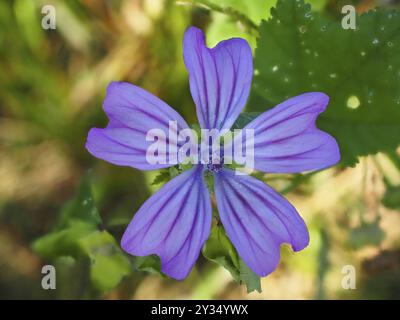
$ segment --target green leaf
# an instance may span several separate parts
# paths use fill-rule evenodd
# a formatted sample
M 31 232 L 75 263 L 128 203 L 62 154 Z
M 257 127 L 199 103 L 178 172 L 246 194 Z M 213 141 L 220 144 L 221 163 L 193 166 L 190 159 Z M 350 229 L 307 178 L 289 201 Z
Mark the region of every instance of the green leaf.
M 65 204 L 61 210 L 58 220 L 52 232 L 51 232 L 36 240 L 33 244 L 33 249 L 42 256 L 48 258 L 53 258 L 64 255 L 79 256 L 79 249 L 77 246 L 77 240 L 95 231 L 101 223 L 101 218 L 94 203 L 90 185 L 90 178 L 88 172 L 82 179 L 73 198 Z
M 123 277 L 129 274 L 131 270 L 131 266 L 128 258 L 122 252 L 119 248 L 114 238 L 106 231 L 95 231 L 87 236 L 79 239 L 78 242 L 83 252 L 90 258 L 91 262 L 90 274 L 91 280 L 95 287 L 102 291 L 110 290 L 117 286 Z
M 138 256 L 134 257 L 134 261 L 133 266 L 135 270 L 139 271 L 143 271 L 151 273 L 160 275 L 161 276 L 166 277 L 161 271 L 161 263 L 159 257 L 156 255 L 151 255 L 142 257 Z
M 66 256 L 79 257 L 82 253 L 77 241 L 81 238 L 86 236 L 96 230 L 92 225 L 84 222 L 76 222 L 76 223 L 64 229 L 59 230 L 49 233 L 45 235 L 33 242 L 32 246 L 33 250 L 43 258 L 52 259 L 62 256 Z
M 260 280 L 260 277 L 256 274 L 245 264 L 243 260 L 240 259 L 240 283 L 244 283 L 246 285 L 247 289 L 247 293 L 250 293 L 256 290 L 260 293 L 262 292 Z
M 340 21 L 332 21 L 318 13 L 311 12 L 311 6 L 303 1 L 279 0 L 275 8 L 271 10 L 272 18 L 262 22 L 254 60 L 255 70 L 253 95 L 249 104 L 251 111 L 264 111 L 292 96 L 311 91 L 321 91 L 327 93 L 331 98 L 328 108 L 319 118 L 317 126 L 330 133 L 338 140 L 341 151 L 343 165 L 355 165 L 359 156 L 396 149 L 400 142 L 400 17 L 398 11 L 380 9 L 369 12 L 357 17 L 357 30 L 343 30 Z
M 114 288 L 121 280 L 126 275 L 131 271 L 130 261 L 120 249 L 113 236 L 106 231 L 100 231 L 98 228 L 101 223 L 101 219 L 93 200 L 90 185 L 89 176 L 85 175 L 82 180 L 74 198 L 71 200 L 62 208 L 59 220 L 53 231 L 36 240 L 32 245 L 33 250 L 44 258 L 48 259 L 55 260 L 61 257 L 71 257 L 78 261 L 84 260 L 89 257 L 90 263 L 90 278 L 94 286 L 101 291 L 106 291 Z
M 260 278 L 251 270 L 248 267 L 240 258 L 234 247 L 226 235 L 222 226 L 214 226 L 207 241 L 202 250 L 203 256 L 209 260 L 214 262 L 228 270 L 236 282 L 246 285 L 248 294 L 249 293 L 255 290 L 261 292 Z
M 321 11 L 326 5 L 328 1 L 326 0 L 308 0 L 304 2 L 311 4 L 313 11 Z
M 71 200 L 62 208 L 58 224 L 57 223 L 56 229 L 61 229 L 67 226 L 72 224 L 76 221 L 83 221 L 86 223 L 96 227 L 101 224 L 101 218 L 97 209 L 94 203 L 93 197 L 90 184 L 90 173 L 86 173 L 82 179 L 75 195 L 72 200 Z
M 162 169 L 160 170 L 158 174 L 154 179 L 151 185 L 156 185 L 161 184 L 167 182 L 173 178 L 177 176 L 184 171 L 189 170 L 192 166 L 193 165 L 189 163 L 187 164 L 181 163 L 179 164 L 168 168 Z
M 169 168 L 165 168 L 167 169 L 162 169 L 154 179 L 151 185 L 157 185 L 166 182 L 170 179 L 170 175 Z
M 221 226 L 216 226 L 212 228 L 209 238 L 203 248 L 202 252 L 205 257 L 210 260 L 222 266 L 228 270 L 236 281 L 239 281 L 240 277 L 240 267 L 238 254 L 232 244 L 227 237 L 224 230 Z

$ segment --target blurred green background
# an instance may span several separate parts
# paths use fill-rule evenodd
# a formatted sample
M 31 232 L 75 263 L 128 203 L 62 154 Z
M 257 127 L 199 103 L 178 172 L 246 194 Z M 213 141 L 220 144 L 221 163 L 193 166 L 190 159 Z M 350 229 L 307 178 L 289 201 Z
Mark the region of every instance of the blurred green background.
M 175 1 L 167 0 L 94 0 L 68 1 L 13 0 L 0 3 L 0 298 L 49 299 L 87 299 L 94 298 L 117 299 L 362 299 L 400 299 L 400 161 L 399 142 L 400 108 L 390 94 L 400 99 L 400 80 L 394 83 L 379 63 L 388 61 L 389 71 L 400 66 L 399 55 L 390 62 L 396 51 L 375 50 L 371 60 L 362 61 L 364 47 L 345 47 L 355 42 L 346 38 L 341 52 L 349 53 L 346 61 L 362 66 L 366 71 L 339 91 L 335 83 L 301 81 L 309 69 L 299 49 L 289 48 L 292 59 L 287 66 L 302 66 L 305 71 L 294 74 L 289 67 L 282 81 L 287 83 L 294 76 L 296 86 L 285 87 L 266 73 L 278 61 L 286 58 L 268 38 L 279 13 L 286 28 L 297 28 L 297 23 L 283 10 L 272 18 L 269 10 L 277 3 L 272 0 Z M 246 37 L 256 53 L 256 80 L 247 110 L 265 111 L 287 95 L 316 90 L 326 91 L 332 97 L 332 112 L 320 123 L 343 144 L 344 161 L 334 168 L 313 174 L 297 175 L 257 175 L 287 196 L 307 222 L 311 237 L 310 246 L 295 254 L 286 246 L 282 246 L 282 260 L 276 272 L 261 280 L 262 292 L 247 293 L 246 287 L 235 282 L 227 270 L 201 256 L 189 277 L 180 283 L 157 273 L 157 259 L 137 259 L 123 254 L 118 245 L 122 233 L 136 210 L 160 185 L 152 184 L 158 172 L 141 172 L 135 169 L 114 166 L 91 156 L 83 146 L 90 127 L 102 127 L 108 122 L 101 107 L 107 84 L 111 81 L 129 81 L 153 93 L 175 108 L 190 123 L 196 122 L 193 102 L 189 91 L 188 76 L 183 63 L 181 44 L 184 31 L 191 24 L 205 29 L 209 46 L 232 36 Z M 341 6 L 352 3 L 360 14 L 378 6 L 399 8 L 399 1 L 345 1 L 315 0 L 310 2 L 316 15 L 340 26 Z M 41 269 L 44 264 L 55 265 L 57 272 L 57 290 L 43 290 Z M 57 30 L 41 29 L 42 5 L 52 4 L 56 8 Z M 357 141 L 351 133 L 327 122 L 331 119 L 357 119 L 366 129 L 357 131 Z M 362 104 L 364 95 L 374 100 L 374 109 L 360 107 L 357 113 L 351 113 L 354 106 L 345 104 L 348 95 L 347 88 L 353 90 Z M 356 290 L 342 289 L 342 267 L 352 264 L 356 269 Z M 399 48 L 400 16 L 394 15 L 390 40 L 384 48 Z M 325 43 L 335 48 L 337 37 L 332 30 Z M 371 33 L 385 25 L 385 21 L 371 25 Z M 263 85 L 277 90 L 270 94 L 260 90 Z M 297 41 L 283 35 L 279 39 L 290 44 Z M 265 24 L 258 30 L 261 20 L 271 18 L 271 25 Z M 334 66 L 339 74 L 353 71 Z M 314 47 L 325 52 L 322 44 L 315 40 Z M 332 72 L 330 81 L 343 81 Z M 381 92 L 378 88 L 389 88 L 391 93 Z M 377 92 L 368 88 L 372 80 Z

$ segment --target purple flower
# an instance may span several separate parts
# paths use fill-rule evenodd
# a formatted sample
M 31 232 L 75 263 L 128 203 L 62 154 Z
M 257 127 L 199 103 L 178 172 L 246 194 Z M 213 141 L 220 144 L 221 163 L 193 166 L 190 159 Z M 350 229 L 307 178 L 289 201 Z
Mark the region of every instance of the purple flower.
M 196 164 L 167 183 L 155 194 L 146 201 L 135 215 L 124 234 L 121 243 L 123 249 L 132 255 L 141 256 L 156 254 L 160 257 L 163 272 L 172 278 L 184 279 L 192 268 L 210 232 L 212 216 L 212 208 L 209 194 L 203 176 L 206 169 L 214 174 L 214 191 L 220 218 L 228 236 L 247 265 L 258 275 L 265 276 L 274 271 L 279 262 L 281 243 L 289 243 L 295 251 L 305 248 L 309 242 L 308 230 L 304 222 L 293 206 L 283 197 L 266 184 L 248 175 L 237 175 L 230 169 L 220 166 L 216 167 Z M 312 92 L 292 98 L 265 112 L 247 125 L 244 129 L 254 129 L 255 141 L 255 169 L 266 172 L 292 173 L 325 168 L 337 163 L 340 158 L 338 146 L 334 138 L 318 129 L 315 124 L 316 118 L 327 106 L 329 99 L 324 93 Z M 190 90 L 196 106 L 197 116 L 201 127 L 207 129 L 230 129 L 242 110 L 248 98 L 253 72 L 251 49 L 245 40 L 236 38 L 223 41 L 211 49 L 206 47 L 203 32 L 191 26 L 184 35 L 183 46 L 184 61 L 189 72 Z M 128 166 L 143 170 L 160 169 L 174 164 L 149 164 L 146 160 L 146 151 L 150 143 L 145 138 L 148 131 L 153 128 L 168 130 L 169 121 L 177 121 L 178 130 L 188 128 L 184 119 L 168 105 L 143 89 L 127 83 L 112 82 L 108 87 L 103 107 L 109 118 L 109 123 L 105 129 L 94 128 L 89 131 L 86 147 L 92 155 L 117 165 Z

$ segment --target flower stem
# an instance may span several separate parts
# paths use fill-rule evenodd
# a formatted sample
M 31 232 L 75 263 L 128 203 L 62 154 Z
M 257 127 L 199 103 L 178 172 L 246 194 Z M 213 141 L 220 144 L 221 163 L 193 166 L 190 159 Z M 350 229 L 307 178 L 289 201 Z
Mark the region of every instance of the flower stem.
M 177 3 L 190 5 L 204 8 L 210 10 L 214 11 L 219 12 L 228 16 L 235 20 L 239 21 L 250 33 L 254 34 L 258 34 L 258 28 L 257 24 L 253 22 L 250 18 L 238 11 L 232 8 L 228 7 L 223 7 L 207 0 L 176 0 Z

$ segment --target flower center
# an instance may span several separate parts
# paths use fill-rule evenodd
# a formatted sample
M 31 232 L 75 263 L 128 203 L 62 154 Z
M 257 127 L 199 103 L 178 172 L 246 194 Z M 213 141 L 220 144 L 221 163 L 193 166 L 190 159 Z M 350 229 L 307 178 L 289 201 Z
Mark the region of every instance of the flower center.
M 206 166 L 209 171 L 215 173 L 216 173 L 220 172 L 223 168 L 223 163 L 214 164 L 212 163 L 208 163 Z

